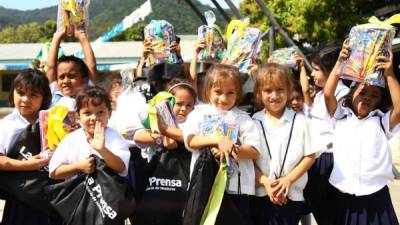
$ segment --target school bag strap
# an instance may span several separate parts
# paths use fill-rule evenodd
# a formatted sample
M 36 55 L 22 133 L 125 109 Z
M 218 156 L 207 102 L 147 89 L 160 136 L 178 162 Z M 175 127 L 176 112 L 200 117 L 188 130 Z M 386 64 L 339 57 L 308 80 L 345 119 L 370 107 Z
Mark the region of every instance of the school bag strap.
M 276 178 L 280 178 L 282 175 L 283 170 L 286 160 L 289 147 L 292 135 L 293 129 L 294 124 L 297 113 L 295 113 L 292 120 L 289 136 L 288 141 L 286 147 L 284 158 L 279 172 L 279 176 Z M 261 120 L 256 119 L 260 124 L 262 129 L 264 138 L 267 148 L 268 154 L 271 160 L 272 160 L 272 154 L 271 154 L 269 145 L 266 134 L 265 129 Z

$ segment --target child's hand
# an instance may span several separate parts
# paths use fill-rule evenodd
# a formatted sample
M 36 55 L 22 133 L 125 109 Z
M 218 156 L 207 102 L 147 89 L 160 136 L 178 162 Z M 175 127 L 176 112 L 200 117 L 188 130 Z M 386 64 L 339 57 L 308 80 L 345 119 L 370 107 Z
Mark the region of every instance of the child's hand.
M 282 177 L 276 180 L 279 182 L 274 186 L 272 190 L 272 194 L 277 197 L 281 197 L 282 196 L 287 197 L 287 196 L 289 192 L 289 188 L 290 188 L 292 183 L 290 179 L 286 177 Z
M 234 146 L 233 142 L 222 137 L 219 141 L 218 143 L 218 147 L 217 148 L 224 154 L 226 159 L 229 159 L 229 154 L 230 156 L 233 150 L 234 150 Z
M 30 169 L 28 170 L 38 170 L 48 165 L 50 158 L 43 158 L 39 156 L 41 155 L 36 155 L 31 157 L 26 161 L 27 165 L 26 167 Z
M 96 121 L 93 137 L 88 139 L 88 140 L 90 144 L 93 149 L 99 152 L 103 151 L 105 148 L 105 135 L 104 130 L 105 132 L 105 127 L 102 125 L 100 121 Z
M 217 148 L 213 147 L 211 148 L 211 152 L 216 159 L 220 159 L 223 154 L 224 153 Z
M 163 146 L 167 149 L 176 149 L 178 146 L 177 142 L 174 140 L 165 136 L 163 138 Z
M 74 30 L 74 35 L 73 33 L 74 38 L 80 42 L 83 40 L 87 40 L 87 33 L 83 30 L 77 30 L 75 27 Z
M 231 152 L 230 153 L 231 156 L 237 161 L 239 160 L 239 156 L 238 155 L 241 150 L 241 146 L 234 144 Z
M 303 68 L 304 66 L 304 60 L 302 56 L 297 52 L 294 54 L 294 57 L 296 61 L 299 66 L 299 68 Z
M 201 50 L 205 49 L 206 46 L 205 41 L 204 39 L 201 39 L 197 41 L 195 45 L 195 53 L 198 54 Z
M 66 33 L 66 29 L 64 29 L 60 31 L 56 31 L 53 35 L 53 38 L 58 40 L 62 40 L 67 36 Z
M 390 50 L 389 52 L 389 57 L 382 56 L 378 56 L 376 60 L 378 62 L 375 64 L 375 68 L 377 69 L 381 69 L 384 71 L 384 75 L 387 77 L 388 76 L 394 76 L 393 67 L 393 54 Z
M 94 172 L 95 166 L 95 162 L 93 157 L 88 157 L 90 158 L 81 159 L 83 160 L 78 161 L 77 166 L 78 170 L 86 174 L 90 174 Z
M 173 41 L 169 47 L 171 52 L 172 51 L 175 52 L 177 56 L 180 56 L 181 54 L 180 44 L 175 41 Z
M 338 59 L 338 62 L 342 62 L 346 60 L 349 57 L 351 49 L 350 50 L 349 41 L 350 40 L 346 39 L 343 44 L 342 49 L 340 52 Z
M 151 39 L 145 39 L 144 42 L 142 56 L 143 59 L 147 59 L 152 52 Z
M 277 180 L 273 180 L 266 178 L 264 178 L 262 183 L 264 187 L 271 202 L 274 204 L 282 206 L 283 205 L 287 202 L 285 198 L 274 196 L 273 192 L 273 188 L 278 184 L 278 181 Z

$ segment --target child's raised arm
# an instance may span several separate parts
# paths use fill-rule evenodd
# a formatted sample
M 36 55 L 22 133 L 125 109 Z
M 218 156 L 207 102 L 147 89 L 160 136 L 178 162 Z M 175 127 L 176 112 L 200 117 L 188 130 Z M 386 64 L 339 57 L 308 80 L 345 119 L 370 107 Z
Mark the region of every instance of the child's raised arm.
M 390 94 L 393 105 L 393 108 L 390 117 L 390 129 L 394 128 L 400 121 L 400 86 L 398 81 L 393 71 L 393 54 L 390 50 L 390 57 L 379 56 L 377 59 L 378 63 L 376 65 L 376 69 L 383 69 L 387 81 L 387 85 L 389 89 Z
M 51 83 L 57 80 L 57 69 L 58 53 L 61 41 L 65 38 L 66 34 L 65 31 L 62 31 L 54 33 L 52 41 L 49 49 L 47 63 L 48 70 L 47 71 L 47 77 L 49 81 L 49 83 Z
M 190 65 L 190 73 L 191 79 L 193 83 L 194 88 L 195 86 L 195 90 L 197 93 L 197 84 L 196 86 L 197 80 L 197 72 L 196 68 L 197 64 L 197 58 L 200 51 L 205 48 L 205 42 L 204 40 L 200 40 L 196 42 Z
M 143 72 L 143 68 L 148 58 L 152 51 L 151 42 L 151 40 L 149 39 L 145 39 L 144 41 L 143 48 L 141 56 L 140 61 L 136 68 L 136 76 L 142 76 Z
M 97 77 L 96 61 L 95 56 L 90 44 L 89 40 L 85 31 L 75 29 L 74 32 L 75 39 L 80 43 L 82 48 L 87 66 L 89 70 L 89 78 L 92 82 L 96 81 Z
M 299 65 L 300 71 L 300 83 L 302 90 L 302 91 L 304 98 L 304 103 L 309 107 L 311 107 L 313 103 L 313 101 L 310 94 L 310 86 L 308 78 L 306 69 L 304 65 L 304 60 L 297 52 L 295 55 L 295 58 Z
M 346 40 L 343 45 L 342 49 L 340 53 L 337 61 L 329 76 L 325 86 L 324 88 L 325 104 L 328 112 L 331 117 L 333 117 L 337 107 L 337 101 L 335 95 L 335 91 L 339 81 L 340 77 L 338 75 L 337 77 L 337 72 L 342 62 L 348 58 L 350 53 L 350 49 L 348 44 L 348 40 Z

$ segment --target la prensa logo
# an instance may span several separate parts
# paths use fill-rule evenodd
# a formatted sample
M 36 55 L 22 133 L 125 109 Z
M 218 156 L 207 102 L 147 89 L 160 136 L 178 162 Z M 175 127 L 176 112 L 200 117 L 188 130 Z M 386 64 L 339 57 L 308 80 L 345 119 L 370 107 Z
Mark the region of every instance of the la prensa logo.
M 171 191 L 175 191 L 177 187 L 178 188 L 181 188 L 182 186 L 182 181 L 178 179 L 171 179 L 154 177 L 150 177 L 149 180 L 149 185 L 147 189 L 148 190 L 158 190 Z

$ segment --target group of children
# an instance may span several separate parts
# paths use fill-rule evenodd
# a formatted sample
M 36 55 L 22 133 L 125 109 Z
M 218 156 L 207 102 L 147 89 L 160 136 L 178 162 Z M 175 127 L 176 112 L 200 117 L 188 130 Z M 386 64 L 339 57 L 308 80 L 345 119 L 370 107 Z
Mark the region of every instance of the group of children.
M 131 140 L 127 140 L 108 124 L 118 107 L 115 102 L 122 87 L 118 82 L 108 87 L 108 92 L 95 85 L 97 77 L 95 57 L 84 32 L 76 31 L 73 35 L 82 45 L 86 63 L 75 56 L 63 56 L 57 60 L 59 44 L 66 34 L 58 32 L 54 36 L 49 54 L 47 77 L 38 70 L 28 70 L 18 75 L 14 81 L 10 93 L 10 104 L 16 109 L 0 121 L 0 171 L 26 171 L 35 170 L 48 166 L 50 179 L 72 179 L 78 173 L 90 174 L 95 170 L 94 159 L 89 157 L 92 153 L 104 159 L 108 167 L 121 176 L 126 176 L 130 169 L 131 149 L 146 152 L 149 147 L 161 148 L 172 152 L 181 143 L 191 154 L 191 163 L 188 169 L 191 175 L 201 151 L 210 151 L 215 158 L 230 160 L 234 170 L 229 176 L 225 193 L 234 203 L 247 225 L 297 225 L 301 218 L 312 212 L 318 224 L 353 225 L 382 225 L 399 224 L 392 205 L 387 183 L 392 177 L 392 162 L 388 138 L 398 127 L 400 120 L 400 86 L 393 71 L 392 57 L 378 57 L 377 69 L 384 70 L 387 89 L 361 83 L 353 83 L 350 87 L 346 86 L 336 74 L 341 62 L 349 56 L 349 47 L 345 44 L 341 47 L 329 47 L 321 50 L 312 57 L 314 95 L 310 89 L 311 85 L 302 58 L 297 56 L 300 74 L 297 80 L 281 65 L 270 63 L 255 66 L 248 77 L 253 85 L 253 98 L 255 106 L 259 111 L 251 115 L 239 108 L 243 94 L 243 79 L 237 68 L 229 65 L 216 64 L 209 68 L 203 78 L 198 78 L 192 64 L 190 74 L 180 79 L 172 79 L 163 89 L 174 96 L 175 102 L 172 108 L 178 127 L 171 127 L 159 122 L 159 133 L 154 133 L 144 125 L 140 115 L 146 106 L 138 103 L 137 124 Z M 8 152 L 16 135 L 28 125 L 37 123 L 39 112 L 56 104 L 62 97 L 74 100 L 81 127 L 71 132 L 60 142 L 51 159 L 35 155 L 23 161 L 9 157 Z M 2 224 L 63 224 L 59 218 L 47 215 L 7 195 Z M 216 118 L 226 126 L 237 128 L 236 139 L 207 134 L 204 127 L 210 118 Z M 201 48 L 199 43 L 195 51 Z M 115 94 L 112 98 L 109 93 Z

